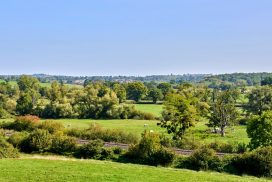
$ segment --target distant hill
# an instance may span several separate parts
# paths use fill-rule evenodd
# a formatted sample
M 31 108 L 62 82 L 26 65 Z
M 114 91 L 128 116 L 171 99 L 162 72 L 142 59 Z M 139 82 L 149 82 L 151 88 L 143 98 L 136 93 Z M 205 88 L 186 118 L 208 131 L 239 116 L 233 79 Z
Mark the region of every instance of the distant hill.
M 253 86 L 260 85 L 262 80 L 266 78 L 272 78 L 272 73 L 262 72 L 264 73 L 240 73 L 220 74 L 216 75 L 208 74 L 194 74 L 172 75 L 174 74 L 168 75 L 161 75 L 139 76 L 70 76 L 54 75 L 40 74 L 36 74 L 30 75 L 37 78 L 43 83 L 49 83 L 55 80 L 68 84 L 83 85 L 85 81 L 102 81 L 119 82 L 123 83 L 128 82 L 138 81 L 145 82 L 163 82 L 180 83 L 185 82 L 202 84 L 206 85 L 210 87 L 218 87 L 227 88 L 231 86 Z M 20 75 L 0 75 L 0 80 L 12 81 L 16 81 Z

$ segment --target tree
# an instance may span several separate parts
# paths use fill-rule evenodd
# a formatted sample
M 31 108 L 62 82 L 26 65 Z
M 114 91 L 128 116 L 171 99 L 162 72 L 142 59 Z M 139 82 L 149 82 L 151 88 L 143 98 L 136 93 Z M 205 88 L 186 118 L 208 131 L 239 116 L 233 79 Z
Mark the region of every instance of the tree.
M 161 127 L 166 128 L 169 134 L 173 133 L 173 139 L 178 139 L 182 138 L 185 133 L 186 130 L 191 127 L 194 126 L 195 122 L 199 120 L 200 116 L 196 106 L 197 101 L 198 103 L 198 98 L 194 97 L 192 93 L 186 93 L 186 95 L 182 93 L 172 93 L 167 95 L 166 100 L 164 104 L 164 109 L 162 113 L 163 118 L 162 119 L 160 123 L 157 124 L 161 126 Z
M 38 79 L 36 78 L 24 75 L 20 77 L 18 81 L 18 85 L 20 90 L 20 96 L 17 102 L 17 105 L 16 110 L 19 114 L 23 115 L 27 114 L 31 114 L 31 113 L 36 105 L 40 96 L 39 91 L 40 86 L 39 83 Z
M 126 96 L 127 96 L 126 90 L 124 86 L 118 83 L 115 83 L 113 86 L 113 90 L 116 94 L 118 98 L 120 103 L 124 102 L 126 100 Z
M 164 82 L 166 83 L 161 83 L 156 87 L 161 90 L 162 93 L 164 98 L 165 98 L 167 94 L 171 91 L 172 87 L 170 83 Z
M 212 105 L 211 110 L 211 114 L 209 118 L 210 119 L 209 124 L 209 126 L 215 127 L 219 127 L 220 128 L 220 132 L 222 137 L 225 136 L 225 130 L 227 126 L 229 126 L 233 125 L 236 121 L 238 116 L 238 112 L 235 106 L 236 101 L 235 100 L 235 91 L 231 90 L 229 90 L 225 91 L 219 92 L 214 103 Z
M 265 112 L 260 116 L 256 116 L 251 119 L 247 126 L 247 133 L 248 135 L 251 140 L 249 145 L 251 149 L 255 149 L 259 147 L 272 146 L 272 111 L 267 111 L 269 112 Z
M 249 100 L 248 103 L 245 108 L 250 113 L 260 115 L 265 111 L 270 110 L 272 109 L 272 88 L 268 86 L 262 86 L 264 87 L 259 87 L 252 90 L 247 96 Z
M 131 82 L 133 83 L 128 83 L 127 90 L 127 94 L 128 98 L 134 100 L 138 102 L 139 100 L 145 96 L 148 90 L 147 89 L 145 85 L 141 82 Z
M 147 95 L 151 98 L 152 98 L 153 103 L 155 103 L 159 100 L 163 98 L 163 96 L 161 90 L 157 88 L 152 88 L 151 90 L 150 88 L 149 95 Z
M 263 86 L 264 85 L 272 85 L 272 77 L 266 77 L 265 79 L 261 81 L 261 85 Z

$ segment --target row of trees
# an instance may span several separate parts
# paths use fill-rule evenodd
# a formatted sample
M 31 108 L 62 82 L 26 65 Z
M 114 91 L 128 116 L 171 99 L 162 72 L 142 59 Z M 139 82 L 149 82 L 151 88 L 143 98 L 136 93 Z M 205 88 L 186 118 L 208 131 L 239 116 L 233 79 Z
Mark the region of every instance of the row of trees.
M 236 89 L 230 89 L 225 91 L 213 89 L 209 89 L 205 87 L 198 87 L 187 84 L 182 85 L 176 90 L 166 96 L 165 106 L 162 115 L 162 121 L 157 124 L 166 129 L 168 133 L 172 133 L 175 139 L 181 139 L 184 135 L 188 128 L 193 127 L 198 120 L 204 117 L 208 118 L 209 122 L 208 126 L 213 127 L 216 132 L 218 128 L 222 136 L 225 136 L 226 132 L 226 128 L 234 125 L 243 120 L 248 121 L 248 134 L 251 139 L 251 148 L 256 148 L 260 146 L 268 146 L 272 144 L 272 100 L 272 87 L 268 86 L 257 87 L 251 90 L 248 90 L 246 94 L 242 94 L 240 90 Z
M 8 115 L 23 115 L 32 114 L 46 118 L 94 118 L 122 118 L 155 119 L 149 114 L 138 111 L 131 105 L 124 104 L 127 98 L 138 100 L 142 98 L 147 91 L 146 86 L 140 82 L 130 83 L 126 85 L 115 83 L 109 86 L 100 82 L 87 84 L 84 88 L 76 87 L 68 87 L 67 85 L 61 84 L 56 81 L 52 82 L 50 87 L 41 87 L 37 78 L 26 76 L 21 76 L 16 85 L 11 85 L 7 83 L 0 83 L 0 118 L 8 117 Z

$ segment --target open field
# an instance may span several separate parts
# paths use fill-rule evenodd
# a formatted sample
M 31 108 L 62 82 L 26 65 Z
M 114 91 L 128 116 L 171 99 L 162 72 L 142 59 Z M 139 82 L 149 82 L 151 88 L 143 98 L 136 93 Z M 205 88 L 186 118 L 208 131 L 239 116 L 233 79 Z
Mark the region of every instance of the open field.
M 249 177 L 245 176 L 243 177 L 213 172 L 197 172 L 188 170 L 154 167 L 130 164 L 124 164 L 104 161 L 86 160 L 68 160 L 70 159 L 52 157 L 54 158 L 40 159 L 4 159 L 0 160 L 0 182 L 19 182 L 23 181 L 34 182 L 52 181 L 56 182 L 61 181 L 95 181 L 99 182 L 104 181 L 152 181 L 156 182 L 161 181 L 168 182 L 173 181 L 218 181 L 222 182 L 224 181 L 228 182 L 259 181 L 265 181 L 267 180 L 253 177 Z
M 163 105 L 155 104 L 135 104 L 136 109 L 144 112 L 148 112 L 153 114 L 157 117 L 161 116 L 161 113 L 163 109 Z
M 91 123 L 95 123 L 99 124 L 102 128 L 117 129 L 136 134 L 139 137 L 144 130 L 153 130 L 153 131 L 166 134 L 166 130 L 156 125 L 160 121 L 152 120 L 101 120 L 79 119 L 59 119 L 54 121 L 62 122 L 67 127 L 84 129 L 89 127 Z M 195 127 L 191 128 L 187 135 L 191 138 L 207 143 L 216 141 L 229 142 L 242 142 L 247 144 L 249 142 L 249 138 L 247 136 L 246 130 L 246 126 L 234 126 L 233 129 L 229 128 L 227 130 L 226 137 L 221 137 L 220 134 L 213 134 L 206 131 L 211 130 L 205 125 L 207 121 L 203 121 L 197 123 Z M 7 121 L 11 121 L 14 119 L 0 119 L 0 122 Z M 148 124 L 148 126 L 144 127 L 145 124 Z

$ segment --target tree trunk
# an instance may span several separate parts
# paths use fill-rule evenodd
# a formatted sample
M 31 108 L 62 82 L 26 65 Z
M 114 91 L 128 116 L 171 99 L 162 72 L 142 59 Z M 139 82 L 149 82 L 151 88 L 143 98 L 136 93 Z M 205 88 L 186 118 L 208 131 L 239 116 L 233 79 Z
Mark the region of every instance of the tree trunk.
M 225 137 L 225 127 L 223 125 L 221 128 L 221 137 Z

